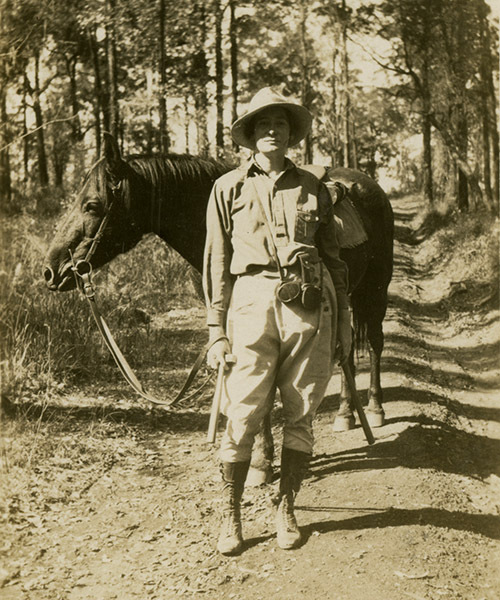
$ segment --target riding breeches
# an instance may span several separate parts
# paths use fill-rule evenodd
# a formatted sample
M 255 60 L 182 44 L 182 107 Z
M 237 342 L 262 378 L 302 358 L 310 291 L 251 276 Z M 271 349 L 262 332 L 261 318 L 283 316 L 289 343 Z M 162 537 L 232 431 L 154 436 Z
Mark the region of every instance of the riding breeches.
M 331 376 L 336 342 L 337 308 L 335 292 L 330 276 L 324 268 L 322 303 L 316 310 L 305 310 L 300 303 L 284 304 L 277 299 L 276 291 L 281 279 L 267 273 L 240 276 L 234 283 L 228 315 L 227 331 L 236 361 L 226 375 L 223 390 L 223 411 L 227 418 L 226 429 L 221 442 L 220 459 L 226 462 L 238 462 L 250 459 L 254 438 L 266 413 L 272 408 L 277 388 L 280 392 L 284 419 L 283 446 L 292 449 L 311 454 L 313 447 L 312 419 L 323 398 Z

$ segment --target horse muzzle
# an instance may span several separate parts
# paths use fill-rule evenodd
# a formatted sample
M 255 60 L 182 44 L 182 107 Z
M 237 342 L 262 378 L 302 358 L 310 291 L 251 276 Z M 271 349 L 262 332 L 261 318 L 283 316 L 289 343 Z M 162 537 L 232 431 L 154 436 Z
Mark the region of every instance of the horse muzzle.
M 76 281 L 70 265 L 67 265 L 60 273 L 56 271 L 50 266 L 46 266 L 43 273 L 47 288 L 51 291 L 59 291 L 59 292 L 72 290 L 76 288 Z

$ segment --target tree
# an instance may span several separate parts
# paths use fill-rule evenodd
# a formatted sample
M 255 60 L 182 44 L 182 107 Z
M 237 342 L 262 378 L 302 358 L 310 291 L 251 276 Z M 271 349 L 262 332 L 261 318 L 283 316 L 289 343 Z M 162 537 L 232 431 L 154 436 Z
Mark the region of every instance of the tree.
M 231 122 L 234 122 L 238 116 L 238 86 L 239 82 L 238 71 L 238 20 L 236 14 L 236 10 L 237 4 L 236 0 L 229 0 L 230 18 L 229 30 L 230 46 L 230 61 L 231 83 L 231 95 L 232 99 L 231 110 Z M 237 144 L 233 143 L 233 149 L 237 150 Z
M 160 76 L 159 105 L 159 146 L 160 152 L 164 153 L 168 152 L 169 146 L 169 140 L 167 123 L 168 123 L 166 98 L 167 94 L 166 56 L 165 47 L 166 42 L 165 29 L 165 0 L 159 0 L 159 36 L 160 58 L 159 66 Z
M 223 11 L 220 0 L 214 0 L 215 44 L 215 77 L 216 91 L 215 95 L 216 111 L 216 150 L 218 157 L 221 157 L 224 149 L 224 132 L 223 109 L 223 81 L 224 73 L 223 69 L 222 42 L 222 25 Z
M 116 51 L 115 30 L 116 26 L 115 7 L 115 0 L 105 0 L 106 22 L 105 21 L 106 39 L 106 96 L 107 102 L 105 108 L 108 114 L 109 132 L 116 138 L 118 138 L 119 132 L 119 112 L 118 89 L 117 58 Z
M 361 11 L 367 22 L 379 10 L 381 17 L 376 26 L 377 32 L 392 43 L 393 51 L 389 60 L 379 63 L 402 77 L 409 89 L 407 96 L 417 101 L 410 106 L 422 116 L 422 132 L 424 143 L 424 190 L 429 201 L 433 200 L 431 138 L 431 126 L 438 132 L 455 163 L 457 174 L 457 205 L 462 210 L 469 209 L 469 189 L 478 203 L 482 202 L 483 194 L 475 165 L 479 155 L 476 139 L 477 119 L 471 115 L 479 116 L 480 112 L 476 90 L 476 75 L 480 70 L 480 21 L 477 17 L 477 7 L 485 0 L 451 0 L 447 3 L 440 0 L 425 0 L 417 3 L 410 0 L 390 0 L 375 6 L 364 6 Z
M 11 139 L 11 134 L 9 126 L 9 120 L 7 112 L 7 98 L 8 82 L 10 77 L 11 61 L 9 54 L 9 45 L 8 26 L 6 20 L 10 10 L 10 4 L 9 0 L 2 0 L 0 7 L 0 200 L 5 204 L 10 201 L 12 192 L 10 161 L 10 152 L 9 147 Z

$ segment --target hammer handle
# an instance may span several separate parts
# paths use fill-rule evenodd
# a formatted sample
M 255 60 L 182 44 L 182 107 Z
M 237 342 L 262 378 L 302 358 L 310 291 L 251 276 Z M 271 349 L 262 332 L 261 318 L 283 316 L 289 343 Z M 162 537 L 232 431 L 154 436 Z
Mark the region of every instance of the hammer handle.
M 342 363 L 342 367 L 354 405 L 356 409 L 368 444 L 374 444 L 375 440 L 365 414 L 355 386 L 355 382 L 352 374 L 347 362 Z
M 210 443 L 215 443 L 222 397 L 225 372 L 225 364 L 224 362 L 220 362 L 218 368 L 218 372 L 214 395 L 213 397 L 209 423 L 206 440 Z M 226 363 L 233 363 L 237 361 L 234 356 L 229 354 L 224 357 Z

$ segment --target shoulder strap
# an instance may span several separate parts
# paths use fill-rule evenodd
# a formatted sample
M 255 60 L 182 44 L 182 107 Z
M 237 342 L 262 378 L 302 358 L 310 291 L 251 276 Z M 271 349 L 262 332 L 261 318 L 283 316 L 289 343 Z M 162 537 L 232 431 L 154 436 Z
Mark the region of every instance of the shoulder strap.
M 263 192 L 265 197 L 267 194 L 267 190 L 266 192 L 258 182 L 256 182 L 256 177 L 251 177 L 250 180 L 255 190 L 257 198 L 262 214 L 265 223 L 268 230 L 269 239 L 271 247 L 271 256 L 276 263 L 278 268 L 281 280 L 284 280 L 284 276 L 283 269 L 280 262 L 275 242 L 271 223 L 269 219 L 263 202 L 261 196 L 260 192 Z

